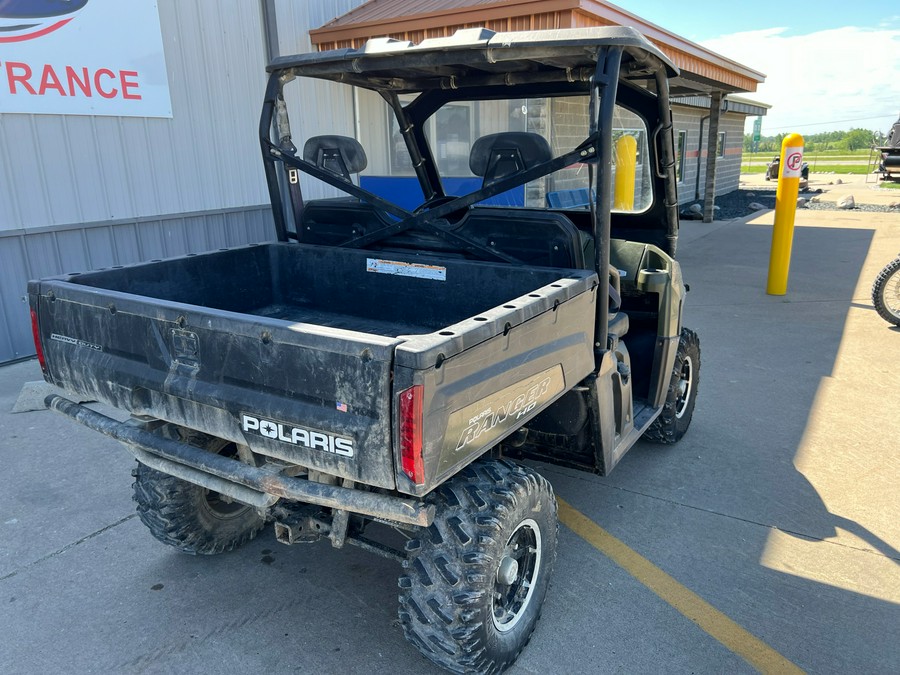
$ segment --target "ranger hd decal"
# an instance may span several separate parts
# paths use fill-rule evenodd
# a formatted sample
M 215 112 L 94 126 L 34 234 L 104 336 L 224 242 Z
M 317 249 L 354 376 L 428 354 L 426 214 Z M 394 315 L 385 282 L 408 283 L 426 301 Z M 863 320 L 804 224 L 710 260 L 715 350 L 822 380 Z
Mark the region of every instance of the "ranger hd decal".
M 345 457 L 354 457 L 354 445 L 352 439 L 308 428 L 271 420 L 244 413 L 241 417 L 241 427 L 245 437 L 249 435 L 257 436 L 313 450 L 319 450 Z
M 452 413 L 449 418 L 438 472 L 442 472 L 482 449 L 493 444 L 512 430 L 518 428 L 522 422 L 565 390 L 565 380 L 561 365 L 555 365 L 547 370 L 507 387 L 491 395 Z

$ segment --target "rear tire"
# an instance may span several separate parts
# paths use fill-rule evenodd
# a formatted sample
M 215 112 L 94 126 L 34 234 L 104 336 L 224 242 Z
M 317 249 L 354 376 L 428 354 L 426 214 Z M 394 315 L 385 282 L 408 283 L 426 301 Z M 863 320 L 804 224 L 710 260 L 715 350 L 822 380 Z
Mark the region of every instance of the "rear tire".
M 650 441 L 665 444 L 674 444 L 683 437 L 690 425 L 699 388 L 700 374 L 700 345 L 697 333 L 687 328 L 683 328 L 681 334 L 665 402 L 661 413 L 644 434 L 643 438 Z
M 131 474 L 135 477 L 133 498 L 141 521 L 156 539 L 183 552 L 194 555 L 210 555 L 232 550 L 253 539 L 265 524 L 265 520 L 254 507 L 223 499 L 218 493 L 163 473 L 138 462 L 137 467 Z M 219 454 L 235 452 L 234 444 L 204 436 L 196 435 L 182 440 Z M 170 438 L 178 438 L 179 431 L 168 424 L 162 431 Z
M 528 642 L 538 621 L 556 556 L 557 529 L 557 506 L 551 485 L 533 470 L 504 460 L 490 460 L 473 463 L 429 495 L 428 501 L 436 506 L 435 521 L 420 537 L 407 542 L 408 560 L 403 564 L 407 571 L 400 579 L 399 615 L 406 636 L 429 660 L 454 672 L 500 673 L 513 663 Z
M 877 312 L 884 320 L 896 326 L 900 326 L 900 256 L 887 265 L 878 275 L 873 285 L 872 292 L 872 301 Z

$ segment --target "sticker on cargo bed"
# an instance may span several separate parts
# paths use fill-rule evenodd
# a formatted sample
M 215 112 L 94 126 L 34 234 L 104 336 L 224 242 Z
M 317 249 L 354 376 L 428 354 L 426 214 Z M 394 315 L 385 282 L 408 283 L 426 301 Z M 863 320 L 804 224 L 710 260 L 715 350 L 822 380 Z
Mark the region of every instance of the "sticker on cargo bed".
M 367 258 L 367 271 L 377 273 L 426 279 L 441 281 L 446 281 L 446 268 L 441 266 L 429 265 L 379 259 Z
M 354 445 L 352 439 L 317 430 L 268 419 L 248 414 L 242 412 L 241 419 L 241 428 L 245 436 L 251 435 L 279 441 L 289 444 L 315 450 L 319 450 L 345 457 L 354 457 Z
M 494 443 L 528 419 L 532 414 L 565 390 L 565 380 L 561 365 L 556 365 L 533 376 L 505 388 L 491 395 L 452 413 L 449 419 L 440 461 L 439 472 L 451 467 L 471 453 Z
M 82 340 L 54 333 L 50 336 L 52 341 L 53 340 L 80 347 L 85 347 L 97 351 L 102 351 L 102 346 Z

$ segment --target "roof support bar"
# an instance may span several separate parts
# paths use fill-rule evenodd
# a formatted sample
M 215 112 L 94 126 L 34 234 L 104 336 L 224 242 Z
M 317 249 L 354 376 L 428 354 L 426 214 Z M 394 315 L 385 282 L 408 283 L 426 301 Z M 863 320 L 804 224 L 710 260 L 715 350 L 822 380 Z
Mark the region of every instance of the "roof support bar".
M 400 132 L 404 140 L 408 151 L 426 203 L 438 195 L 431 183 L 425 166 L 426 162 L 421 153 L 415 138 L 413 125 L 406 113 L 396 93 L 380 90 L 379 93 L 389 105 L 393 111 L 400 128 Z
M 274 157 L 268 148 L 274 147 L 271 141 L 273 118 L 275 113 L 276 101 L 281 92 L 280 77 L 273 76 L 269 78 L 259 125 L 259 134 L 263 157 L 265 174 L 272 208 L 277 240 L 283 242 L 289 241 L 285 219 L 284 207 L 279 186 L 279 180 Z
M 422 226 L 432 230 L 439 226 L 434 224 L 444 217 L 478 202 L 489 198 L 576 163 L 591 161 L 597 154 L 596 137 L 590 137 L 576 148 L 565 154 L 539 164 L 529 169 L 516 172 L 474 192 L 460 197 L 454 198 L 431 209 L 422 211 L 401 221 L 346 242 L 342 246 L 362 248 L 393 235 L 414 228 Z M 498 251 L 490 251 L 492 258 L 503 258 L 503 254 Z M 453 233 L 444 232 L 445 237 Z
M 674 257 L 676 253 L 679 225 L 678 202 L 676 186 L 674 137 L 672 131 L 672 119 L 665 73 L 659 69 L 656 73 L 658 107 L 660 112 L 661 142 L 658 150 L 661 154 L 661 167 L 664 174 L 665 182 L 664 204 L 667 223 L 667 253 Z
M 612 133 L 603 130 L 613 123 L 619 72 L 623 51 L 621 47 L 608 47 L 601 50 L 598 55 L 592 90 L 592 99 L 595 95 L 600 104 L 591 107 L 597 110 L 597 121 L 591 120 L 592 129 L 595 125 L 601 132 L 597 134 L 598 144 L 596 156 L 600 158 L 612 158 Z M 597 185 L 595 190 L 596 200 L 593 222 L 596 255 L 595 266 L 601 289 L 606 289 L 609 283 L 609 259 L 611 223 L 609 206 L 612 202 L 612 173 L 609 161 L 598 161 L 597 166 Z M 598 307 L 595 316 L 595 327 L 594 348 L 596 369 L 600 368 L 603 355 L 607 350 L 609 310 L 607 296 L 603 291 L 597 298 Z

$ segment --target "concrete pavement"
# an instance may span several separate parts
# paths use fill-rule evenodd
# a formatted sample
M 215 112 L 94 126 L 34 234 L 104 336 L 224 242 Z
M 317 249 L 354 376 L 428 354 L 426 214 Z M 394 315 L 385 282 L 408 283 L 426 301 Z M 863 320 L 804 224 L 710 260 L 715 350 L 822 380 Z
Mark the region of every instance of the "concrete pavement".
M 900 526 L 896 495 L 900 472 L 900 331 L 883 322 L 872 309 L 868 291 L 878 270 L 900 251 L 900 215 L 851 212 L 799 211 L 788 295 L 771 298 L 764 293 L 772 217 L 768 211 L 747 222 L 685 223 L 678 253 L 690 288 L 685 323 L 699 332 L 703 349 L 700 394 L 692 428 L 677 447 L 638 444 L 608 478 L 541 465 L 560 496 L 628 547 L 799 667 L 814 673 L 888 673 L 900 670 Z M 179 555 L 153 540 L 134 515 L 129 488 L 132 459 L 116 444 L 48 412 L 8 413 L 23 382 L 40 378 L 36 362 L 0 367 L 0 649 L 7 667 L 16 672 L 339 672 L 434 672 L 404 639 L 395 618 L 397 565 L 354 549 L 334 550 L 327 544 L 285 547 L 268 532 L 238 552 L 207 559 Z M 512 672 L 752 673 L 746 661 L 634 576 L 563 525 L 557 569 L 541 623 Z

